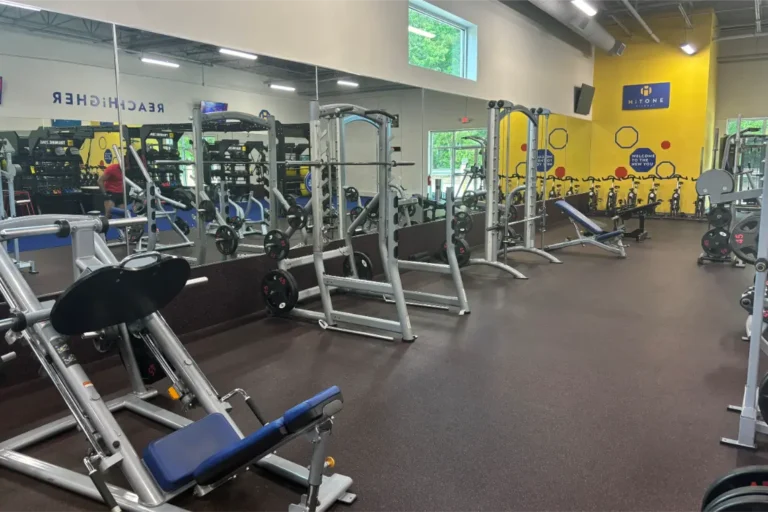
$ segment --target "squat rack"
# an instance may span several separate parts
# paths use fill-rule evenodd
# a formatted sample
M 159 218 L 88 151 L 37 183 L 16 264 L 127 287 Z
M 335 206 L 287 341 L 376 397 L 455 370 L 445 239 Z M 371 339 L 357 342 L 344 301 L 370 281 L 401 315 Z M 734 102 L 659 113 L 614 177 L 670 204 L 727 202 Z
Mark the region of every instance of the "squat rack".
M 13 155 L 16 151 L 8 139 L 0 139 L 0 160 L 5 160 L 5 169 L 0 168 L 0 219 L 5 219 L 5 211 L 2 178 L 6 178 L 8 182 L 8 197 L 10 218 L 16 218 L 16 205 L 14 180 L 19 167 L 13 163 Z M 24 261 L 20 259 L 19 243 L 18 239 L 13 239 L 13 262 L 19 270 L 23 270 L 28 269 L 31 274 L 37 274 L 35 260 Z M 5 245 L 7 250 L 7 242 Z

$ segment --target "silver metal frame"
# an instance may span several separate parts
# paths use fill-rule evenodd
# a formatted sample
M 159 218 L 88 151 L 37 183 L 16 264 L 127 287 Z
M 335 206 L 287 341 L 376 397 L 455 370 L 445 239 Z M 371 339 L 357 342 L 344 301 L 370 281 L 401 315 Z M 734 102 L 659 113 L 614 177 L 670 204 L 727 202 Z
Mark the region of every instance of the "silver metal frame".
M 48 319 L 52 302 L 40 303 L 5 250 L 0 247 L 0 291 L 13 311 L 23 316 L 27 327 L 19 332 L 10 331 L 5 335 L 8 342 L 22 341 L 26 343 L 68 406 L 71 416 L 57 420 L 0 443 L 0 466 L 52 484 L 92 499 L 107 501 L 114 499 L 121 508 L 140 512 L 158 511 L 173 512 L 181 510 L 167 502 L 193 485 L 168 493 L 161 490 L 115 419 L 113 412 L 124 408 L 173 429 L 179 429 L 191 423 L 190 419 L 162 409 L 144 401 L 157 395 L 157 391 L 143 386 L 126 325 L 121 325 L 118 345 L 133 390 L 125 396 L 105 403 L 69 349 L 66 338 L 55 331 Z M 6 241 L 17 237 L 61 233 L 56 221 L 67 221 L 72 236 L 73 268 L 75 279 L 103 266 L 138 265 L 140 259 L 158 257 L 158 253 L 133 254 L 119 263 L 98 233 L 102 230 L 102 220 L 93 217 L 43 215 L 0 221 L 0 241 Z M 131 325 L 130 330 L 152 338 L 167 367 L 176 369 L 175 382 L 183 383 L 183 389 L 178 391 L 191 399 L 183 403 L 197 403 L 208 414 L 221 413 L 242 438 L 242 433 L 229 415 L 230 405 L 223 401 L 160 314 L 156 312 Z M 270 453 L 253 463 L 293 482 L 308 487 L 310 496 L 319 500 L 316 509 L 303 498 L 301 508 L 290 507 L 292 511 L 325 510 L 340 500 L 346 503 L 352 502 L 356 496 L 347 492 L 352 483 L 350 478 L 342 475 L 322 476 L 322 468 L 314 464 L 318 452 L 323 454 L 325 435 L 311 437 L 314 448 L 313 465 L 308 469 Z M 121 470 L 130 486 L 128 490 L 108 484 L 103 487 L 106 498 L 98 489 L 96 479 L 20 453 L 24 449 L 72 428 L 77 427 L 88 440 L 89 454 L 85 462 L 90 475 L 101 473 L 114 466 Z M 111 220 L 110 226 L 119 227 L 147 223 L 146 217 Z M 194 489 L 199 496 L 208 492 L 217 485 Z M 0 328 L 10 329 L 11 321 L 0 321 Z M 330 421 L 313 427 L 330 429 Z
M 757 449 L 756 440 L 757 434 L 768 434 L 768 426 L 764 419 L 760 417 L 757 402 L 759 394 L 758 379 L 762 341 L 763 323 L 763 311 L 766 282 L 768 278 L 768 209 L 764 208 L 761 210 L 757 260 L 755 266 L 756 271 L 754 285 L 755 299 L 753 305 L 749 343 L 749 354 L 747 366 L 747 376 L 741 406 L 728 406 L 727 411 L 740 413 L 737 439 L 721 437 L 721 443 L 744 448 Z M 763 198 L 768 192 L 768 180 L 764 180 L 762 190 Z M 764 173 L 768 172 L 768 158 L 764 162 Z
M 8 183 L 8 197 L 10 218 L 16 218 L 16 208 L 14 180 L 17 172 L 17 166 L 13 162 L 13 155 L 16 151 L 7 139 L 0 139 L 0 151 L 3 156 L 0 161 L 5 160 L 5 169 L 0 168 L 0 219 L 5 219 L 5 210 L 2 179 L 5 178 Z M 34 260 L 20 260 L 19 240 L 13 239 L 13 260 L 16 266 L 21 270 L 27 270 L 33 274 L 37 273 L 36 264 Z M 7 252 L 7 243 L 4 246 Z

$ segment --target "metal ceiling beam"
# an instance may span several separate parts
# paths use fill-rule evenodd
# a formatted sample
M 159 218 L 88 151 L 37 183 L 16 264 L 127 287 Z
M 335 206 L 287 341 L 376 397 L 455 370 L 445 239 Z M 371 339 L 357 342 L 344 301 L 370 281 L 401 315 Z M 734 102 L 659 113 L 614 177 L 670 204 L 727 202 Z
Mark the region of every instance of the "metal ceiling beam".
M 628 10 L 635 18 L 647 32 L 656 43 L 661 43 L 661 40 L 655 34 L 644 20 L 637 11 L 628 0 L 622 0 L 622 2 Z
M 762 32 L 758 33 L 754 33 L 737 35 L 720 37 L 720 36 L 714 38 L 714 42 L 715 41 L 738 40 L 745 39 L 755 38 L 768 36 L 768 32 Z
M 688 29 L 692 29 L 693 27 L 691 20 L 686 11 L 682 3 L 678 3 L 678 8 L 685 22 L 686 26 Z
M 761 0 L 755 0 L 755 29 L 758 34 L 762 32 L 761 19 Z

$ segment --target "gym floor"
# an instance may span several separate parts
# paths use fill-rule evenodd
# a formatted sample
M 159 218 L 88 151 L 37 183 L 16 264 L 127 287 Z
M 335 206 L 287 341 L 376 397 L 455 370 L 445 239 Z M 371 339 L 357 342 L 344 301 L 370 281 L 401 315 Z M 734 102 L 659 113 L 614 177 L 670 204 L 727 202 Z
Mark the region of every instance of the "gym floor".
M 466 318 L 410 307 L 411 320 L 419 339 L 413 344 L 393 343 L 322 331 L 312 324 L 271 318 L 192 342 L 188 348 L 219 391 L 245 387 L 271 417 L 332 384 L 341 386 L 346 405 L 335 421 L 329 453 L 337 460 L 336 471 L 351 476 L 359 499 L 352 506 L 336 505 L 334 510 L 697 510 L 704 489 L 716 477 L 737 466 L 768 462 L 765 456 L 719 445 L 720 436 L 736 436 L 738 415 L 726 412 L 726 406 L 742 399 L 748 345 L 740 340 L 746 315 L 737 299 L 754 274 L 748 269 L 695 265 L 704 224 L 692 222 L 648 221 L 653 240 L 631 244 L 626 261 L 592 248 L 569 248 L 557 253 L 565 264 L 553 265 L 529 258 L 516 266 L 531 278 L 521 282 L 484 267 L 469 268 L 462 273 L 473 313 Z M 186 495 L 173 503 L 196 510 L 283 510 L 298 499 L 298 491 L 248 473 L 201 500 Z M 0 510 L 104 510 L 102 505 L 0 468 Z M 62 402 L 47 381 L 14 387 L 4 399 L 0 439 L 10 437 L 63 412 Z M 85 442 L 74 432 L 29 450 L 29 454 L 81 471 Z M 117 416 L 138 449 L 166 430 L 126 412 Z M 125 373 L 117 367 L 90 374 L 104 396 L 126 386 Z M 405 287 L 447 292 L 451 282 L 408 272 L 402 276 Z M 385 311 L 393 306 L 344 296 L 336 301 L 339 308 L 361 313 Z M 280 453 L 302 464 L 308 462 L 309 445 L 297 439 Z M 246 432 L 257 424 L 245 406 L 235 404 L 234 416 Z M 569 225 L 547 232 L 548 242 L 560 241 L 572 232 Z

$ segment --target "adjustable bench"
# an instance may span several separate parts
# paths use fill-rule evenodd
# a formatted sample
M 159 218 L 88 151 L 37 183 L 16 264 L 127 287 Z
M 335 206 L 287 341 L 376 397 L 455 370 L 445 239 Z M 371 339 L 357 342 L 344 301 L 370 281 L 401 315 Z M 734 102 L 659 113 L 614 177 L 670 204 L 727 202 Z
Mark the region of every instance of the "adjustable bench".
M 621 241 L 625 233 L 623 228 L 608 232 L 599 226 L 567 202 L 563 200 L 559 200 L 554 204 L 564 212 L 575 227 L 578 237 L 577 239 L 569 239 L 564 242 L 546 246 L 544 250 L 551 251 L 571 246 L 589 244 L 600 248 L 615 254 L 622 258 L 626 257 L 625 247 Z
M 211 414 L 183 428 L 150 443 L 144 451 L 143 461 L 163 491 L 174 492 L 192 484 L 196 485 L 195 493 L 200 497 L 220 485 L 240 470 L 268 454 L 290 440 L 331 420 L 332 416 L 342 410 L 343 398 L 338 387 L 333 386 L 288 410 L 279 418 L 246 437 L 242 439 L 226 417 L 221 414 Z

